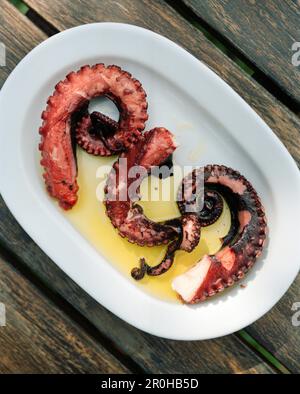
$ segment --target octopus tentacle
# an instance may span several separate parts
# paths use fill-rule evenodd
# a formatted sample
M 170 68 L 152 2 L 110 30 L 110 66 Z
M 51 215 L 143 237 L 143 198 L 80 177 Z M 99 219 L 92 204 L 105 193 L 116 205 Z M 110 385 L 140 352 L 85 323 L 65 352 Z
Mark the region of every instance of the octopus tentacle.
M 117 151 L 110 150 L 105 143 L 105 139 L 108 136 L 113 136 L 118 129 L 119 125 L 116 121 L 98 112 L 93 112 L 91 115 L 87 114 L 81 119 L 76 128 L 76 141 L 79 146 L 90 154 L 102 156 L 110 156 L 113 154 L 117 153 Z M 97 116 L 97 124 L 94 119 Z
M 195 195 L 196 191 L 200 191 L 197 188 L 202 180 L 202 175 L 194 171 L 183 179 L 181 186 L 178 191 L 177 200 L 178 207 L 182 215 L 188 210 L 190 212 L 195 212 L 199 217 L 201 227 L 205 227 L 211 225 L 217 221 L 221 215 L 223 210 L 223 200 L 221 195 L 216 190 L 204 189 L 203 200 L 198 201 L 199 196 Z M 200 204 L 202 201 L 202 205 Z
M 93 66 L 84 66 L 79 71 L 68 74 L 65 80 L 58 83 L 53 94 L 48 100 L 46 109 L 42 115 L 43 123 L 40 129 L 42 139 L 39 147 L 42 153 L 41 163 L 45 169 L 44 177 L 48 191 L 53 197 L 57 198 L 61 207 L 68 210 L 76 203 L 78 187 L 76 180 L 77 174 L 77 166 L 74 154 L 71 127 L 71 121 L 72 115 L 86 105 L 92 98 L 104 95 L 114 100 L 120 111 L 119 127 L 115 134 L 116 141 L 126 131 L 140 132 L 144 129 L 147 118 L 147 107 L 146 94 L 140 82 L 133 78 L 129 73 L 114 65 L 108 66 L 97 64 Z
M 185 251 L 188 252 L 192 252 L 196 246 L 197 246 L 200 240 L 201 230 L 201 222 L 200 217 L 196 214 L 191 213 L 187 213 L 182 216 L 181 220 L 182 230 L 182 238 L 180 246 L 180 249 Z
M 76 131 L 76 140 L 79 146 L 80 146 L 89 153 L 94 155 L 107 156 L 118 154 L 128 148 L 138 140 L 141 134 L 139 130 L 119 130 L 119 123 L 105 115 L 95 110 L 93 113 L 85 115 L 78 124 Z
M 103 114 L 97 111 L 93 111 L 90 116 L 92 121 L 93 126 L 92 130 L 91 130 L 93 134 L 97 134 L 101 136 L 104 139 L 114 135 L 118 130 L 119 126 L 119 122 L 118 122 Z
M 120 235 L 127 238 L 129 242 L 135 243 L 144 246 L 144 245 L 151 246 L 167 243 L 172 239 L 178 235 L 174 227 L 151 221 L 145 216 L 141 207 L 137 205 L 129 192 L 131 186 L 133 182 L 137 191 L 143 179 L 149 172 L 153 166 L 159 166 L 176 148 L 173 136 L 166 128 L 158 127 L 145 133 L 131 149 L 121 155 L 118 160 L 113 166 L 112 170 L 108 177 L 105 189 L 106 198 L 105 200 L 106 212 L 112 223 L 118 230 Z M 144 173 L 139 174 L 139 179 L 136 175 L 130 178 L 129 173 L 134 166 L 144 169 Z M 124 160 L 126 160 L 126 167 L 124 171 Z
M 222 195 L 226 194 L 226 199 L 229 204 L 231 209 L 236 211 L 236 222 L 233 226 L 234 230 L 230 236 L 226 241 L 226 245 L 218 252 L 214 255 L 206 255 L 195 265 L 185 273 L 175 278 L 172 284 L 173 289 L 178 293 L 182 300 L 188 303 L 194 303 L 202 301 L 232 285 L 244 276 L 247 271 L 251 268 L 262 251 L 266 239 L 267 227 L 265 212 L 259 197 L 250 182 L 238 172 L 228 167 L 217 165 L 209 165 L 195 171 L 202 171 L 204 175 L 205 188 L 217 189 Z
M 76 129 L 76 141 L 78 145 L 90 154 L 102 156 L 112 156 L 112 151 L 108 149 L 105 145 L 103 140 L 99 134 L 95 132 L 92 123 L 90 115 L 85 115 L 81 120 L 78 125 Z
M 217 221 L 221 215 L 223 211 L 224 205 L 223 200 L 221 196 L 217 191 L 211 190 L 205 190 L 204 193 L 204 202 L 202 210 L 199 213 L 200 220 L 201 224 L 201 227 L 205 227 L 211 225 Z
M 96 111 L 91 114 L 92 125 L 93 123 L 93 128 L 98 135 L 100 135 L 106 147 L 114 154 L 118 154 L 126 149 L 128 149 L 135 143 L 140 139 L 141 133 L 139 129 L 124 129 L 118 130 L 120 121 L 116 122 L 110 118 Z

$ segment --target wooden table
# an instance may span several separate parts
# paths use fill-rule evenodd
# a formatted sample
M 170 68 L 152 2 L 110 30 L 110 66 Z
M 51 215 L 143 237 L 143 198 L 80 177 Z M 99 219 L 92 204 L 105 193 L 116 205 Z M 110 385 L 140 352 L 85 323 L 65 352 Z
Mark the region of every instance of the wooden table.
M 200 342 L 180 342 L 157 338 L 142 332 L 125 323 L 98 304 L 65 275 L 39 248 L 18 224 L 0 198 L 0 302 L 5 303 L 7 312 L 7 326 L 0 328 L 0 372 L 46 372 L 51 373 L 88 372 L 204 373 L 297 373 L 300 366 L 300 327 L 292 324 L 292 305 L 300 299 L 300 275 L 279 303 L 265 316 L 244 330 L 223 338 Z M 284 143 L 296 161 L 300 164 L 300 125 L 299 112 L 300 90 L 300 66 L 296 67 L 291 62 L 293 42 L 300 41 L 300 4 L 296 1 L 268 0 L 185 0 L 181 1 L 145 0 L 51 0 L 26 0 L 25 16 L 7 0 L 0 0 L 0 41 L 7 46 L 7 65 L 0 68 L 0 87 L 19 61 L 36 45 L 57 32 L 83 23 L 109 21 L 130 23 L 148 28 L 173 40 L 204 62 L 240 94 L 267 123 Z

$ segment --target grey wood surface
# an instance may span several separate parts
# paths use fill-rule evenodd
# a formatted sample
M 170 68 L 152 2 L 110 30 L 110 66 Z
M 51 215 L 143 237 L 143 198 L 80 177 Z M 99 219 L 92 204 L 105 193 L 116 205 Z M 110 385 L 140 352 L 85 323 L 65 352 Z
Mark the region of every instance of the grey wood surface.
M 97 341 L 89 336 L 85 331 L 39 291 L 31 282 L 26 279 L 6 261 L 0 258 L 0 301 L 6 305 L 6 326 L 0 326 L 0 373 L 41 373 L 45 372 L 52 373 L 131 373 L 126 367 Z
M 11 251 L 13 259 L 20 265 L 24 265 L 55 293 L 60 295 L 71 305 L 94 325 L 102 335 L 106 343 L 132 359 L 143 371 L 150 373 L 273 373 L 272 369 L 266 364 L 234 335 L 215 340 L 201 342 L 171 341 L 148 335 L 124 322 L 109 312 L 90 297 L 59 269 L 39 248 L 16 222 L 7 209 L 2 199 L 0 197 L 0 248 Z M 0 328 L 0 338 L 2 333 Z

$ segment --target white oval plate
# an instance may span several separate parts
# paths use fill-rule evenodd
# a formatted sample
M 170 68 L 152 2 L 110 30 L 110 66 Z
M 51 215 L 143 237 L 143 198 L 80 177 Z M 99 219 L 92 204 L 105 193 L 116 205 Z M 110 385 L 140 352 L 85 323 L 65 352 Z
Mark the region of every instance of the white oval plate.
M 8 78 L 0 94 L 1 151 L 0 162 L 0 182 L 1 192 L 9 208 L 22 226 L 41 248 L 56 262 L 58 266 L 96 300 L 115 314 L 129 323 L 145 331 L 160 336 L 175 339 L 195 340 L 212 338 L 231 333 L 250 324 L 267 312 L 286 292 L 298 272 L 300 248 L 299 239 L 300 205 L 295 202 L 300 201 L 300 190 L 299 171 L 290 155 L 280 141 L 259 117 L 225 82 L 198 60 L 173 42 L 150 31 L 130 25 L 110 23 L 101 23 L 77 27 L 53 36 L 38 46 L 23 59 Z M 176 160 L 182 164 L 202 164 L 216 163 L 228 165 L 240 171 L 252 182 L 260 195 L 265 206 L 269 227 L 269 238 L 267 248 L 263 256 L 247 276 L 245 289 L 236 286 L 222 295 L 202 304 L 190 306 L 163 301 L 145 293 L 120 273 L 93 248 L 71 225 L 45 191 L 40 169 L 37 148 L 39 140 L 38 129 L 41 122 L 40 117 L 48 96 L 52 94 L 54 85 L 69 72 L 87 64 L 94 64 L 99 62 L 118 64 L 140 80 L 148 94 L 150 115 L 147 127 L 164 126 L 173 131 L 181 145 L 176 152 Z M 191 153 L 200 143 L 203 148 L 196 161 L 191 162 Z

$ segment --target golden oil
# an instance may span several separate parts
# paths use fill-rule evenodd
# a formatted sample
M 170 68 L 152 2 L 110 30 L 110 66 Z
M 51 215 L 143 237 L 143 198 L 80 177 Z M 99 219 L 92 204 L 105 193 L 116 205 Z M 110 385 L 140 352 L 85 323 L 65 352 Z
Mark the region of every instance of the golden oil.
M 166 246 L 146 247 L 141 247 L 130 243 L 119 235 L 106 215 L 103 202 L 99 201 L 99 196 L 103 191 L 105 177 L 116 158 L 103 158 L 90 155 L 79 148 L 77 149 L 78 167 L 79 198 L 76 205 L 69 211 L 65 212 L 66 216 L 77 230 L 112 264 L 118 268 L 128 279 L 145 291 L 155 296 L 168 301 L 177 301 L 176 293 L 171 289 L 171 283 L 174 277 L 184 272 L 202 258 L 203 254 L 212 254 L 218 251 L 222 245 L 220 239 L 228 233 L 230 225 L 230 211 L 225 202 L 223 213 L 215 224 L 202 229 L 200 243 L 192 253 L 181 251 L 176 252 L 176 256 L 173 265 L 167 273 L 157 277 L 146 276 L 142 280 L 137 282 L 132 279 L 130 273 L 132 269 L 138 265 L 140 257 L 144 257 L 149 265 L 157 265 L 162 259 L 166 250 Z M 142 182 L 141 189 L 142 200 L 140 204 L 149 218 L 156 221 L 168 220 L 180 215 L 173 195 L 181 179 L 175 173 L 173 177 L 162 180 L 149 177 Z M 145 201 L 145 195 L 146 191 L 150 192 L 159 201 Z M 166 189 L 171 190 L 170 201 L 161 201 Z

